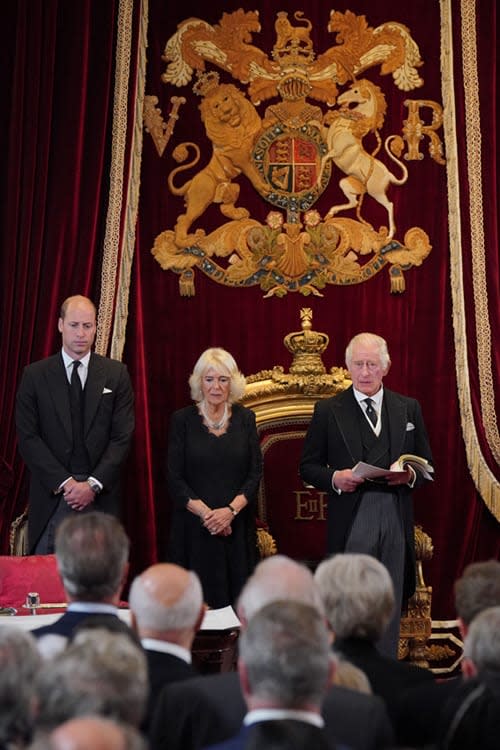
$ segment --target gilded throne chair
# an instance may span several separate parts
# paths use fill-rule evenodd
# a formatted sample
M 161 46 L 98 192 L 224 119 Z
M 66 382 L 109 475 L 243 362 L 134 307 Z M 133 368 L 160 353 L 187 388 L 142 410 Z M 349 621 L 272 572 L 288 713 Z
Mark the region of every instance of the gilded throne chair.
M 301 310 L 301 331 L 288 333 L 284 338 L 284 345 L 292 355 L 292 363 L 288 371 L 281 365 L 248 376 L 246 389 L 242 402 L 254 411 L 264 459 L 264 474 L 258 494 L 258 545 L 262 557 L 279 551 L 314 568 L 324 556 L 326 545 L 326 523 L 327 501 L 326 493 L 304 485 L 299 476 L 298 469 L 303 441 L 317 400 L 333 396 L 350 386 L 351 380 L 348 371 L 342 367 L 334 366 L 327 371 L 322 358 L 329 344 L 329 335 L 312 329 L 312 311 L 308 307 Z M 426 651 L 432 628 L 431 611 L 432 589 L 424 584 L 422 562 L 432 556 L 431 538 L 418 526 L 415 531 L 417 562 L 417 588 L 401 621 L 399 656 L 421 666 L 428 666 Z

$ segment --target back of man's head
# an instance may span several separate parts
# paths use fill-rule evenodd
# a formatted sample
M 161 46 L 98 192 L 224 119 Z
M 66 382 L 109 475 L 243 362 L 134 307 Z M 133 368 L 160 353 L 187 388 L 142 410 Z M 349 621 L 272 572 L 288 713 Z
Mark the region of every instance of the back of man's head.
M 259 610 L 267 604 L 279 600 L 291 600 L 301 602 L 316 608 L 320 613 L 324 614 L 323 605 L 311 571 L 303 565 L 283 555 L 276 555 L 264 559 L 257 566 L 243 588 L 237 604 L 238 615 L 244 624 Z
M 475 562 L 466 567 L 461 577 L 456 580 L 454 585 L 455 599 L 455 606 L 457 614 L 466 628 L 470 625 L 472 621 L 480 612 L 489 607 L 500 606 L 500 562 L 494 559 L 487 561 Z
M 332 672 L 332 659 L 330 651 L 330 636 L 323 618 L 316 608 L 297 601 L 278 600 L 263 607 L 251 618 L 240 636 L 239 649 L 239 664 L 244 694 L 250 709 L 261 707 L 278 707 L 294 709 L 319 709 Z
M 67 517 L 56 530 L 55 550 L 59 571 L 66 591 L 70 599 L 75 600 L 100 602 L 111 600 L 119 595 L 126 575 L 129 550 L 129 540 L 120 522 L 114 517 L 108 514 L 97 512 L 91 512 Z
M 322 597 L 328 620 L 336 638 L 358 637 L 375 642 L 382 636 L 392 616 L 394 609 L 394 591 L 391 577 L 383 564 L 369 555 L 358 553 L 341 553 L 333 556 L 319 564 L 314 576 Z
M 64 651 L 55 658 L 45 663 L 39 674 L 37 688 L 39 706 L 38 726 L 46 731 L 71 718 L 91 714 L 111 717 L 138 727 L 143 718 L 149 689 L 146 658 L 143 651 L 126 635 L 112 632 L 102 629 L 93 629 L 80 632 Z
M 5 625 L 0 627 L 0 747 L 21 747 L 29 739 L 33 721 L 33 688 L 35 679 L 41 664 L 41 659 L 36 642 L 31 634 L 24 631 L 18 627 Z
M 57 727 L 51 732 L 38 737 L 30 747 L 30 750 L 146 750 L 146 743 L 137 729 L 129 725 L 104 717 L 88 715 L 68 720 Z
M 500 606 L 496 606 L 485 609 L 475 617 L 470 626 L 464 642 L 464 658 L 470 661 L 478 672 L 486 671 L 497 673 L 500 678 Z
M 193 572 L 176 565 L 168 563 L 162 563 L 151 566 L 133 580 L 129 594 L 129 605 L 134 617 L 140 635 L 146 633 L 150 635 L 196 629 L 203 614 L 203 592 L 198 576 Z

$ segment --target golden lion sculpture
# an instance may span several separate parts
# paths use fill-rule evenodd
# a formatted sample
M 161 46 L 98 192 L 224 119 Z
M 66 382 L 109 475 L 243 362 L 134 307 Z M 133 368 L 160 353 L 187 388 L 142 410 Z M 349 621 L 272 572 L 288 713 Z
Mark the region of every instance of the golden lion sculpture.
M 196 143 L 188 142 L 181 144 L 174 150 L 173 155 L 177 162 L 184 162 L 188 156 L 188 147 L 196 153 L 190 162 L 174 169 L 168 176 L 168 186 L 172 194 L 184 197 L 186 211 L 178 217 L 175 227 L 175 243 L 179 248 L 198 243 L 206 234 L 201 228 L 193 234 L 188 234 L 193 222 L 200 217 L 211 203 L 219 203 L 222 214 L 232 220 L 246 219 L 250 214 L 246 209 L 235 205 L 240 187 L 231 181 L 243 172 L 261 194 L 268 192 L 269 188 L 251 161 L 252 148 L 261 129 L 261 119 L 255 108 L 239 89 L 232 84 L 223 84 L 211 90 L 200 103 L 201 118 L 213 147 L 212 157 L 209 163 L 181 187 L 175 187 L 174 180 L 176 175 L 196 165 L 200 159 L 200 150 Z

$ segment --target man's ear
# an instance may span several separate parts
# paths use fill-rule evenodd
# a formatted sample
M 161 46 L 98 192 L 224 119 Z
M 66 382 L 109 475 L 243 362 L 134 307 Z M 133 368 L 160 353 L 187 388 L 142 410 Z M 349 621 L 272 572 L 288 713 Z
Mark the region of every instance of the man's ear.
M 473 661 L 468 658 L 464 657 L 461 663 L 461 670 L 463 675 L 466 679 L 474 677 L 478 674 L 477 668 Z
M 207 607 L 206 603 L 202 603 L 198 617 L 196 622 L 194 626 L 194 630 L 195 634 L 200 630 L 205 614 Z
M 61 334 L 63 330 L 63 322 L 62 318 L 59 318 L 58 321 L 58 330 Z
M 385 377 L 388 373 L 390 369 L 392 362 L 391 364 L 391 360 L 389 360 L 387 365 L 384 371 L 383 376 Z
M 467 635 L 468 630 L 468 626 L 467 625 L 461 617 L 458 617 L 457 620 L 458 628 L 462 638 L 462 640 L 464 640 L 466 635 Z
M 246 666 L 244 662 L 239 658 L 237 666 L 242 693 L 245 700 L 251 695 L 251 690 L 248 678 L 248 674 Z

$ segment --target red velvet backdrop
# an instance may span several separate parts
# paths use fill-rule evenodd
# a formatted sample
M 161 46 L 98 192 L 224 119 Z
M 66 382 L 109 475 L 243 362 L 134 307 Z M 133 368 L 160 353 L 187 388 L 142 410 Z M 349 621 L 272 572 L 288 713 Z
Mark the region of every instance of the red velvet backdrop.
M 223 287 L 197 273 L 195 298 L 179 297 L 177 275 L 162 270 L 150 252 L 156 235 L 173 226 L 183 202 L 169 195 L 165 178 L 174 165 L 171 148 L 183 141 L 207 142 L 189 86 L 179 92 L 161 82 L 163 47 L 180 21 L 192 16 L 217 24 L 222 14 L 243 6 L 241 0 L 207 4 L 188 0 L 178 4 L 149 0 L 148 60 L 146 94 L 156 94 L 166 115 L 172 94 L 188 94 L 173 137 L 160 160 L 148 134 L 144 138 L 140 203 L 124 359 L 130 368 L 137 398 L 137 430 L 128 470 L 124 520 L 133 542 L 133 571 L 167 555 L 168 501 L 163 471 L 168 420 L 172 410 L 189 402 L 187 379 L 196 358 L 205 347 L 218 344 L 232 351 L 245 375 L 291 361 L 281 342 L 285 333 L 299 328 L 299 308 L 312 306 L 314 329 L 328 332 L 331 340 L 324 364 L 340 366 L 348 338 L 361 330 L 372 330 L 387 338 L 393 362 L 386 385 L 420 399 L 431 439 L 436 467 L 436 482 L 415 496 L 416 519 L 432 537 L 436 553 L 425 569 L 426 581 L 434 587 L 433 617 L 453 618 L 451 583 L 469 561 L 500 555 L 499 525 L 476 492 L 467 467 L 458 407 L 451 305 L 446 170 L 427 157 L 411 165 L 408 185 L 393 192 L 399 237 L 412 225 L 424 228 L 434 248 L 422 266 L 406 274 L 406 293 L 391 296 L 385 271 L 366 284 L 326 287 L 323 298 L 289 294 L 284 298 L 264 299 L 260 288 L 236 289 Z M 58 305 L 64 297 L 79 290 L 98 299 L 110 153 L 114 39 L 117 2 L 19 0 L 1 8 L 4 41 L 0 79 L 4 94 L 0 124 L 3 140 L 0 175 L 3 251 L 1 261 L 2 321 L 0 399 L 2 426 L 0 457 L 4 464 L 0 487 L 13 483 L 3 499 L 0 528 L 5 552 L 10 521 L 25 507 L 26 477 L 16 452 L 13 413 L 15 391 L 22 366 L 53 351 L 58 345 L 56 326 Z M 424 87 L 408 96 L 441 101 L 439 30 L 439 4 L 433 0 L 403 4 L 395 0 L 341 0 L 334 9 L 365 14 L 370 27 L 392 19 L 407 25 L 422 52 Z M 262 31 L 252 42 L 270 53 L 275 40 L 274 21 L 278 10 L 303 10 L 314 26 L 313 41 L 318 53 L 335 43 L 326 30 L 330 8 L 320 0 L 283 2 L 258 0 L 244 9 L 259 9 Z M 493 90 L 496 59 L 495 26 L 491 24 L 494 2 L 481 3 L 481 69 L 488 73 Z M 383 87 L 388 100 L 387 133 L 399 131 L 406 112 L 402 104 L 405 96 L 373 68 L 368 77 Z M 270 208 L 241 180 L 241 202 L 261 221 Z M 208 209 L 202 224 L 212 230 L 221 220 L 217 209 Z M 492 294 L 498 294 L 498 256 L 492 263 Z M 316 206 L 323 214 L 332 202 L 325 194 Z M 486 100 L 484 104 L 495 134 L 495 111 Z M 490 160 L 488 178 L 495 183 L 495 159 Z M 491 216 L 485 231 L 496 233 L 496 220 Z M 371 213 L 375 224 L 383 223 L 383 214 Z M 296 465 L 282 468 L 296 472 Z

